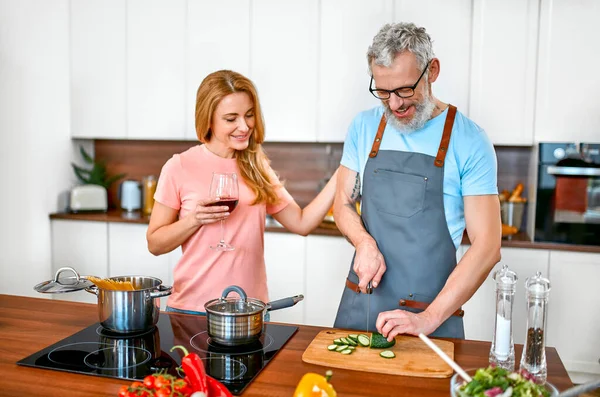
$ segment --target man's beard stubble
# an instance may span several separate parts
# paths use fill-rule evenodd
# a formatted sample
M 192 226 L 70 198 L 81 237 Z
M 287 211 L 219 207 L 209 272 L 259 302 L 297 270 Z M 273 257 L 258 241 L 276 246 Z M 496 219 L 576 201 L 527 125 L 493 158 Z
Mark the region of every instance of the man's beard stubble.
M 415 113 L 412 119 L 407 122 L 402 122 L 399 118 L 395 116 L 390 108 L 388 103 L 384 104 L 385 113 L 387 121 L 402 133 L 410 133 L 420 129 L 430 120 L 436 105 L 429 94 L 424 97 L 422 101 L 414 104 L 415 108 Z

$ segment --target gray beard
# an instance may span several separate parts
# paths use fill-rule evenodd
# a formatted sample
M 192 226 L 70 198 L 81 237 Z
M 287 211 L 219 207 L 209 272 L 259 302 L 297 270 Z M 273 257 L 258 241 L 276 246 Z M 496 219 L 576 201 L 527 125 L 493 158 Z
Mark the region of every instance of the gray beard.
M 414 116 L 409 122 L 403 122 L 393 114 L 388 105 L 384 106 L 387 122 L 391 124 L 402 133 L 410 133 L 420 129 L 430 120 L 436 105 L 432 100 L 430 95 L 423 99 L 423 101 L 414 105 L 416 111 Z

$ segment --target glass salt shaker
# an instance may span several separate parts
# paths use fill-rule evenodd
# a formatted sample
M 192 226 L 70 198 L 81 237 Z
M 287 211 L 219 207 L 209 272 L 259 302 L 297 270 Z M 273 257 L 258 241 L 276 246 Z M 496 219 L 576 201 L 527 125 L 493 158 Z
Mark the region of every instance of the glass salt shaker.
M 514 371 L 515 363 L 515 358 L 512 325 L 512 312 L 517 279 L 516 273 L 508 269 L 506 263 L 500 270 L 495 272 L 493 278 L 496 284 L 496 310 L 495 325 L 489 357 L 489 363 L 510 371 Z
M 520 371 L 526 370 L 534 379 L 538 383 L 545 384 L 547 375 L 547 369 L 545 349 L 545 340 L 546 336 L 545 332 L 547 315 L 547 307 L 550 288 L 550 281 L 542 276 L 538 271 L 535 276 L 528 278 L 525 283 L 528 315 L 527 318 L 527 329 L 526 338 L 520 363 Z

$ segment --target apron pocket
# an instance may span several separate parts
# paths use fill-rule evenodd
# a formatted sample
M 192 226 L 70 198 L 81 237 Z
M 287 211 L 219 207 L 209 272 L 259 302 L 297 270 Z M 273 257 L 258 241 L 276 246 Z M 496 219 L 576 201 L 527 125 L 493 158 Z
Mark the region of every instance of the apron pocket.
M 381 169 L 375 169 L 373 177 L 376 182 L 376 187 L 374 190 L 374 203 L 378 212 L 384 213 L 407 218 L 411 217 L 422 210 L 424 201 L 427 180 L 425 177 Z

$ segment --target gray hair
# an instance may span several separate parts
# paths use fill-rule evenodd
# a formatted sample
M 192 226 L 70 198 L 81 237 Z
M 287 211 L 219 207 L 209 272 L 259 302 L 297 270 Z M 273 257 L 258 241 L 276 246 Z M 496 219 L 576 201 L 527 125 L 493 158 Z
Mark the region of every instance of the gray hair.
M 435 57 L 433 50 L 431 38 L 424 27 L 418 27 L 412 23 L 402 23 L 387 24 L 383 26 L 373 39 L 373 41 L 367 52 L 367 56 L 369 71 L 372 73 L 371 67 L 372 61 L 381 66 L 389 67 L 392 63 L 397 54 L 408 51 L 415 55 L 420 68 L 424 68 L 429 61 Z

